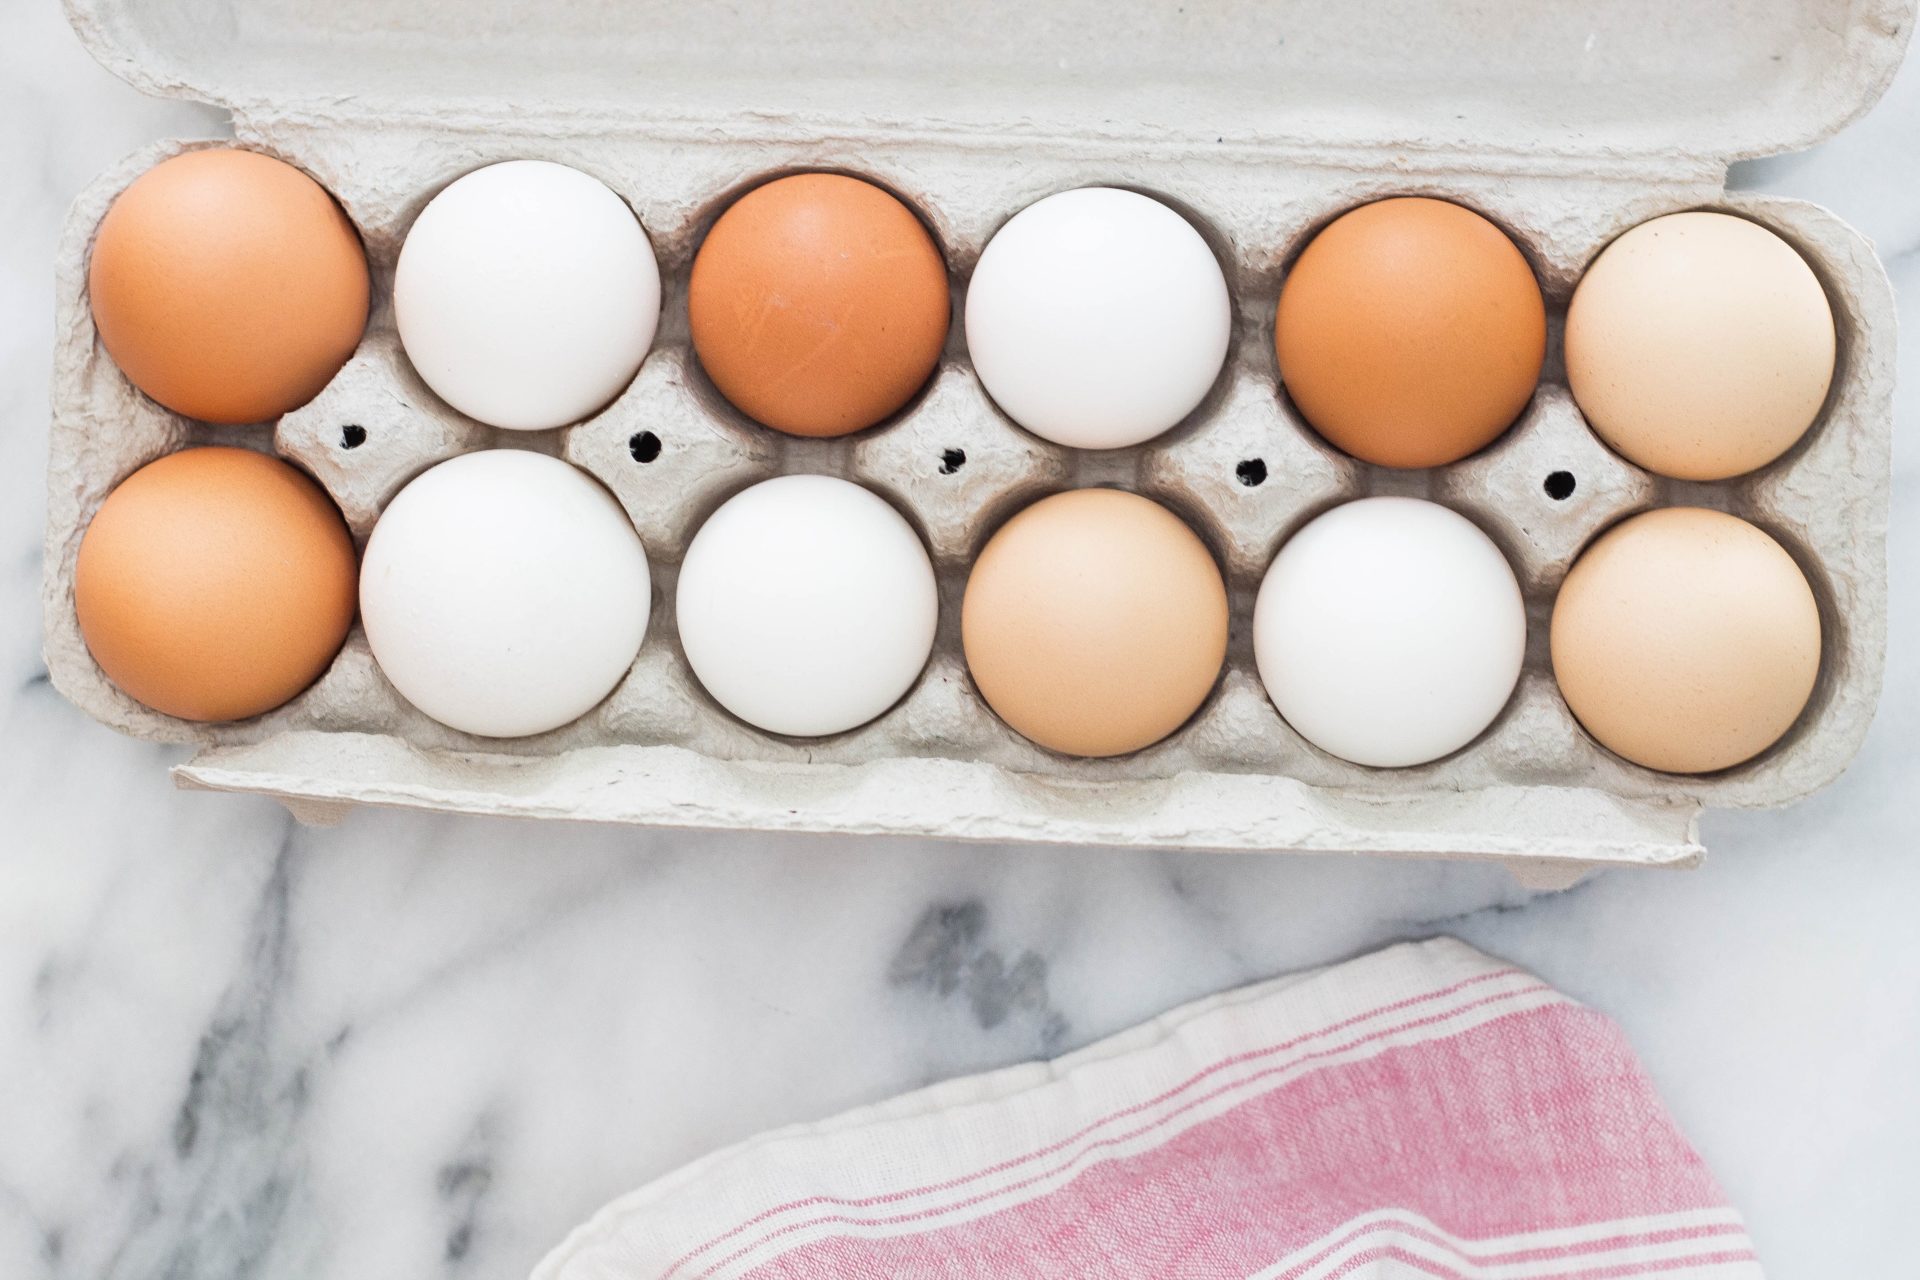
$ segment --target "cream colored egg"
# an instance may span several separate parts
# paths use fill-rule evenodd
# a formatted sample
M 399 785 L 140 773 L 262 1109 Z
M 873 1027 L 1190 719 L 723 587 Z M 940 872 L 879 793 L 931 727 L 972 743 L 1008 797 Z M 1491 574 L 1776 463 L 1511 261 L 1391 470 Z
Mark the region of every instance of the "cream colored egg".
M 1823 406 L 1834 373 L 1836 343 L 1832 309 L 1818 278 L 1796 250 L 1773 232 L 1745 218 L 1713 212 L 1688 212 L 1661 217 L 1635 227 L 1611 243 L 1586 272 L 1571 302 L 1565 333 L 1566 368 L 1572 393 L 1596 434 L 1629 460 L 1659 474 L 1690 480 L 1718 480 L 1750 472 L 1775 460 L 1804 436 Z
M 1730 514 L 1695 508 L 1670 508 L 1635 516 L 1606 532 L 1575 562 L 1558 595 L 1550 627 L 1553 671 L 1569 708 L 1596 740 L 1620 756 L 1649 768 L 1676 773 L 1703 773 L 1735 766 L 1761 753 L 1787 733 L 1803 711 L 1815 684 L 1821 657 L 1821 623 L 1813 591 L 1793 558 L 1765 532 Z

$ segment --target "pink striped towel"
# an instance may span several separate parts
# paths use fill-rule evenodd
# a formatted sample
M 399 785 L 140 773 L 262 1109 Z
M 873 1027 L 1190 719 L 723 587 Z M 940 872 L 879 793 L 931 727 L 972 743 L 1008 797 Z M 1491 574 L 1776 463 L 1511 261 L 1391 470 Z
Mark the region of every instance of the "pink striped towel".
M 534 1280 L 820 1280 L 856 1277 L 1100 1278 L 1201 1277 L 1384 1280 L 1415 1276 L 1511 1280 L 1761 1276 L 1748 1235 L 1701 1160 L 1674 1127 L 1617 1027 L 1528 974 L 1450 939 L 1434 939 L 1206 999 L 1058 1060 L 957 1080 L 829 1120 L 777 1131 L 708 1157 L 617 1200 L 575 1232 L 535 1270 Z

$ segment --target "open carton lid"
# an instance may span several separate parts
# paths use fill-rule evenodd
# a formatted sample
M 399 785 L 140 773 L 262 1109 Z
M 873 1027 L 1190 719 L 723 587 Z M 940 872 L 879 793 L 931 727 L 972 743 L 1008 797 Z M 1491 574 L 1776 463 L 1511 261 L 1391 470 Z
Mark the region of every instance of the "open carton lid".
M 809 131 L 828 138 L 907 129 L 989 149 L 1110 142 L 1157 150 L 1222 145 L 1296 150 L 1354 148 L 1512 156 L 1550 168 L 1556 158 L 1692 167 L 1802 148 L 1833 133 L 1874 104 L 1895 72 L 1912 26 L 1914 0 L 1429 0 L 1185 0 L 978 0 L 955 6 L 919 0 L 734 1 L 664 0 L 322 0 L 66 0 L 72 24 L 101 63 L 143 91 L 225 105 L 242 125 L 287 119 L 364 124 L 399 119 L 727 126 L 736 133 Z

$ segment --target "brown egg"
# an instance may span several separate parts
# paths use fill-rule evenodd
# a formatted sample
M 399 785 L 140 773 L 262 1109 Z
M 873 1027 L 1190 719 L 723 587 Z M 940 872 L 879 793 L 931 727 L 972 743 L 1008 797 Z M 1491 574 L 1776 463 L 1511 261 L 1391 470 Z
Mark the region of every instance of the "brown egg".
M 930 377 L 945 341 L 950 309 L 945 264 L 931 236 L 904 203 L 873 184 L 838 174 L 802 174 L 775 180 L 744 195 L 713 226 L 695 258 L 688 293 L 692 340 L 702 365 L 723 395 L 750 417 L 774 429 L 800 436 L 838 437 L 873 425 L 901 408 Z
M 1403 196 L 1361 206 L 1335 220 L 1312 239 L 1284 280 L 1276 314 L 1275 343 L 1281 382 L 1306 421 L 1335 446 L 1367 462 L 1401 469 L 1440 466 L 1470 455 L 1496 439 L 1527 406 L 1537 383 L 1545 353 L 1546 319 L 1541 291 L 1523 255 L 1501 229 L 1477 213 L 1441 200 Z
M 1821 656 L 1821 625 L 1814 595 L 1794 559 L 1767 534 L 1735 516 L 1700 508 L 1670 508 L 1635 516 L 1607 531 L 1580 556 L 1560 589 L 1550 626 L 1553 671 L 1570 710 L 1602 745 L 1631 761 L 1661 771 L 1692 774 L 1728 768 L 1754 757 L 1780 739 L 1797 720 L 1814 687 Z
M 75 574 L 76 608 L 86 646 L 109 679 L 134 699 L 162 713 L 194 721 L 235 720 L 263 713 L 293 698 L 322 674 L 342 645 L 354 616 L 357 588 L 356 552 L 342 516 L 319 486 L 285 461 L 249 450 L 207 446 L 167 455 L 140 469 L 109 494 L 83 536 Z
M 1024 509 L 992 536 L 972 569 L 963 601 L 962 630 L 966 662 L 983 698 L 1012 728 L 1045 748 L 1075 756 L 1104 757 L 1139 750 L 1167 736 L 1190 718 L 1209 694 L 1225 659 L 1228 624 L 1228 599 L 1218 568 L 1200 538 L 1173 513 L 1144 497 L 1110 489 L 1081 489 L 1048 497 Z
M 300 170 L 267 156 L 229 148 L 185 152 L 154 167 L 119 195 L 100 224 L 91 252 L 88 287 L 95 326 L 108 353 L 132 383 L 161 404 L 185 416 L 220 423 L 252 423 L 270 420 L 312 399 L 353 353 L 367 321 L 370 278 L 362 246 L 350 222 L 328 193 Z

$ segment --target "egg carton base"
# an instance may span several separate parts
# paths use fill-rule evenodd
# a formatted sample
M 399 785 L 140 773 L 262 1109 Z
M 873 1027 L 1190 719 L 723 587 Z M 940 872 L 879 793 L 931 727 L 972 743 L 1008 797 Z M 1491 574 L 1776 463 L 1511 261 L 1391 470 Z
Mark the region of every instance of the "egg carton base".
M 1833 299 L 1844 348 L 1835 392 L 1818 429 L 1778 465 L 1726 485 L 1684 485 L 1641 474 L 1601 447 L 1582 420 L 1554 366 L 1523 420 L 1489 450 L 1439 472 L 1384 473 L 1335 457 L 1295 420 L 1275 381 L 1260 312 L 1279 276 L 1245 266 L 1263 236 L 1236 230 L 1242 339 L 1214 399 L 1193 421 L 1123 458 L 1065 454 L 1015 430 L 987 405 L 962 354 L 950 354 L 934 384 L 900 420 L 846 441 L 775 442 L 701 395 L 696 364 L 680 333 L 664 339 L 628 392 L 604 413 L 566 430 L 508 439 L 460 419 L 418 387 L 387 321 L 378 313 L 358 355 L 319 397 L 272 430 L 187 424 L 137 394 L 101 352 L 86 311 L 85 262 L 91 231 L 117 191 L 160 158 L 209 143 L 171 142 L 130 156 L 75 202 L 60 260 L 61 333 L 50 453 L 45 595 L 47 666 L 58 690 L 100 720 L 139 737 L 226 749 L 306 730 L 395 738 L 423 752 L 489 752 L 489 745 L 424 721 L 385 682 L 358 632 L 315 688 L 269 716 L 229 725 L 185 724 L 138 706 L 103 679 L 80 637 L 71 586 L 80 537 L 103 496 L 141 463 L 189 444 L 223 443 L 273 449 L 318 477 L 363 539 L 393 490 L 425 465 L 474 448 L 514 444 L 557 453 L 601 478 L 629 510 L 656 560 L 656 624 L 632 676 L 600 709 L 565 729 L 494 753 L 570 759 L 586 748 L 680 745 L 716 759 L 825 766 L 924 753 L 1087 785 L 1244 773 L 1284 774 L 1315 790 L 1448 794 L 1500 787 L 1589 790 L 1619 801 L 1740 807 L 1785 804 L 1831 781 L 1853 756 L 1871 718 L 1884 661 L 1886 520 L 1894 340 L 1890 288 L 1870 245 L 1823 208 L 1782 198 L 1655 190 L 1650 208 L 1610 206 L 1586 185 L 1559 178 L 1501 184 L 1507 203 L 1486 197 L 1540 260 L 1556 325 L 1582 263 L 1616 232 L 1674 204 L 1715 207 L 1757 218 L 1791 238 L 1817 267 Z M 1173 505 L 1215 549 L 1243 606 L 1287 533 L 1324 506 L 1384 492 L 1433 498 L 1482 523 L 1513 561 L 1528 595 L 1532 641 L 1520 692 L 1480 744 L 1441 761 L 1387 776 L 1316 753 L 1280 721 L 1253 676 L 1243 627 L 1220 688 L 1187 730 L 1133 758 L 1063 762 L 1016 738 L 969 697 L 953 618 L 966 570 L 983 536 L 1012 509 L 1057 487 L 1114 482 Z M 1656 775 L 1611 756 L 1583 736 L 1552 685 L 1543 639 L 1554 590 L 1582 544 L 1615 520 L 1651 506 L 1701 504 L 1734 511 L 1784 540 L 1813 577 L 1829 636 L 1815 703 L 1784 742 L 1748 765 L 1704 778 Z M 836 474 L 875 486 L 924 531 L 942 576 L 946 619 L 928 672 L 902 705 L 869 726 L 824 743 L 761 736 L 713 708 L 691 681 L 672 639 L 672 579 L 689 533 L 726 494 L 766 475 L 795 470 Z M 1292 221 L 1223 174 L 1214 223 L 1295 224 L 1294 239 L 1356 198 L 1343 179 L 1296 171 L 1285 184 Z M 628 442 L 642 428 L 668 438 L 673 458 L 640 465 Z M 1578 493 L 1562 503 L 1541 492 L 1540 477 L 1563 467 L 1580 474 Z M 940 191 L 914 189 L 930 209 L 971 192 L 956 173 Z M 1267 481 L 1255 489 L 1236 478 L 1239 458 L 1265 458 Z M 684 278 L 695 237 L 681 225 L 669 280 Z M 946 446 L 964 446 L 967 468 L 951 476 L 932 468 Z M 365 444 L 343 448 L 341 422 L 368 424 Z M 1457 173 L 1434 189 L 1472 188 L 1473 175 Z M 964 247 L 969 262 L 989 234 L 985 226 Z M 1072 186 L 1071 166 L 1041 187 Z M 1318 188 L 1306 212 L 1300 188 Z M 391 174 L 374 187 L 409 185 Z
M 1724 191 L 1729 160 L 1808 146 L 1867 109 L 1893 74 L 1914 23 L 1915 0 L 1782 0 L 1729 17 L 1712 0 L 1542 0 L 1526 19 L 1389 0 L 1357 6 L 1223 2 L 1127 12 L 1079 0 L 942 8 L 879 0 L 824 7 L 556 0 L 533 22 L 471 21 L 471 4 L 290 0 L 66 0 L 73 25 L 101 62 L 146 92 L 215 102 L 232 112 L 236 142 L 300 165 L 340 197 L 369 249 L 377 301 L 362 349 L 317 400 L 270 427 L 211 429 L 177 420 L 132 389 L 96 343 L 84 288 L 89 241 L 112 196 L 160 158 L 216 141 L 160 143 L 126 159 L 77 200 L 60 253 L 44 598 L 48 671 L 63 696 L 121 733 L 200 748 L 175 774 L 181 786 L 272 795 L 305 820 L 336 821 L 357 805 L 656 825 L 1198 850 L 1341 852 L 1499 860 L 1535 888 L 1562 887 L 1592 866 L 1694 864 L 1700 808 L 1780 805 L 1826 784 L 1851 760 L 1871 718 L 1885 656 L 1885 539 L 1895 335 L 1891 291 L 1870 243 L 1817 206 Z M 510 745 L 463 737 L 424 719 L 383 678 L 358 632 L 315 688 L 271 715 L 232 725 L 187 724 L 143 709 L 105 681 L 79 636 L 71 583 L 79 539 L 106 492 L 153 456 L 205 442 L 271 449 L 317 476 L 362 540 L 397 487 L 432 463 L 476 448 L 517 445 L 560 455 L 599 477 L 626 506 L 656 562 L 656 626 L 629 681 L 595 712 L 555 734 Z M 1217 694 L 1183 733 L 1131 758 L 1067 762 L 1024 743 L 970 696 L 952 614 L 972 556 L 999 521 L 1046 491 L 1114 483 L 1170 504 L 1208 541 L 1244 606 L 1283 539 L 1326 506 L 1383 492 L 1433 498 L 1480 522 L 1517 567 L 1534 635 L 1520 691 L 1481 743 L 1392 777 L 1318 753 L 1281 721 L 1259 686 L 1241 625 Z M 781 173 L 848 171 L 887 185 L 919 212 L 947 255 L 957 298 L 996 227 L 1035 198 L 1081 184 L 1121 184 L 1173 202 L 1216 247 L 1237 303 L 1230 366 L 1195 418 L 1137 452 L 1075 456 L 1017 430 L 983 395 L 957 330 L 933 385 L 890 425 L 837 442 L 775 440 L 721 401 L 691 355 L 683 305 L 692 258 L 710 222 L 745 189 Z M 1307 430 L 1275 382 L 1271 310 L 1289 263 L 1316 229 L 1351 206 L 1396 193 L 1441 196 L 1479 209 L 1515 237 L 1540 277 L 1556 337 L 1536 402 L 1501 442 L 1454 468 L 1386 474 L 1333 454 Z M 1627 465 L 1588 432 L 1567 389 L 1556 338 L 1580 271 L 1613 236 L 1650 217 L 1687 208 L 1721 208 L 1768 224 L 1808 256 L 1832 297 L 1843 350 L 1823 424 L 1777 466 L 1724 486 L 1666 482 Z M 1553 685 L 1543 630 L 1561 575 L 1595 533 L 1635 511 L 1662 505 L 1717 505 L 1778 536 L 1813 578 L 1829 640 L 1814 704 L 1786 740 L 1747 765 L 1706 777 L 1657 776 L 1606 753 L 1581 732 Z M 519 440 L 461 418 L 426 390 L 398 347 L 389 300 L 397 250 L 424 201 L 464 171 L 508 158 L 547 158 L 592 172 L 628 200 L 654 240 L 669 297 L 654 354 L 617 402 L 576 427 Z M 672 583 L 691 531 L 728 494 L 782 470 L 837 474 L 880 490 L 921 529 L 941 575 L 948 617 L 922 685 L 873 725 L 824 743 L 761 736 L 715 708 L 693 681 L 673 640 Z M 1563 469 L 1579 483 L 1566 501 L 1542 493 L 1543 478 Z M 647 461 L 630 446 L 644 430 L 665 448 Z
M 278 799 L 302 822 L 330 826 L 361 806 L 674 828 L 953 839 L 965 842 L 1166 849 L 1179 851 L 1335 853 L 1503 861 L 1531 888 L 1563 888 L 1590 870 L 1615 865 L 1688 867 L 1704 856 L 1697 835 L 1698 805 L 1622 799 L 1584 788 L 1504 787 L 1394 795 L 1328 791 L 1277 775 L 1194 772 L 1150 781 L 1086 784 L 937 757 L 901 757 L 853 765 L 723 761 L 674 746 L 585 748 L 556 758 L 423 751 L 382 735 L 292 732 L 249 745 L 207 749 L 172 771 L 183 789 L 259 794 Z

